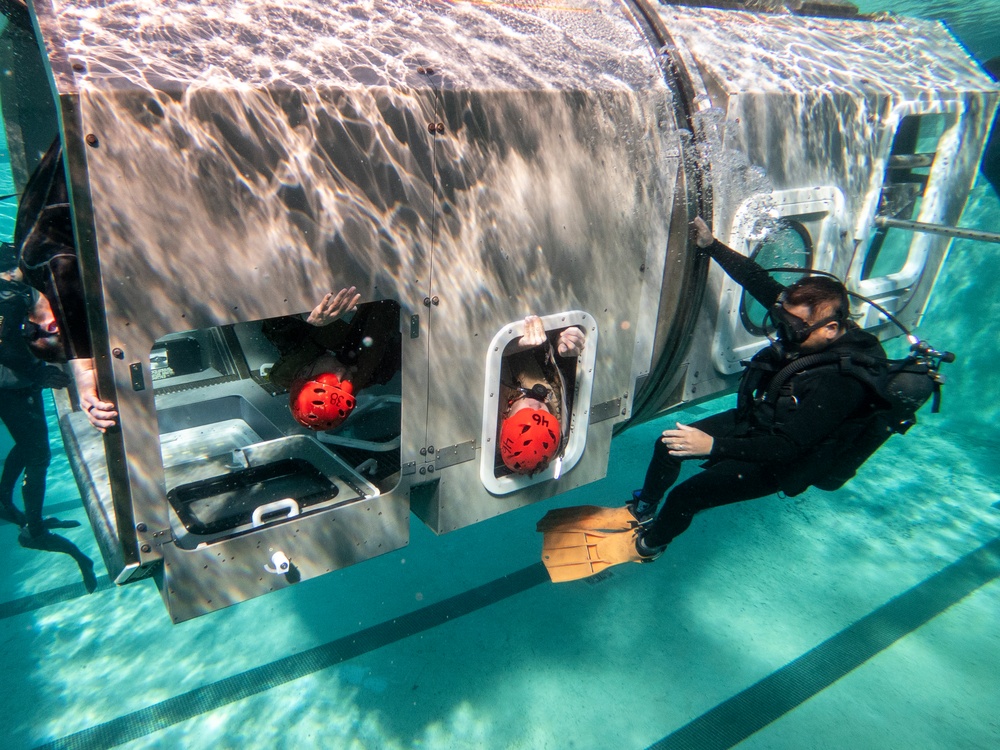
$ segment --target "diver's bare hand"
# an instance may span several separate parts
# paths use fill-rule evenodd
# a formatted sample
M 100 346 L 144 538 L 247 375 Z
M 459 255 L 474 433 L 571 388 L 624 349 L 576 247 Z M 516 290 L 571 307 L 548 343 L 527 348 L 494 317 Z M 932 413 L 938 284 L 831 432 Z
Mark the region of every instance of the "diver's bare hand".
M 109 428 L 114 426 L 117 422 L 118 413 L 113 403 L 104 401 L 99 397 L 96 386 L 96 376 L 92 359 L 76 359 L 69 362 L 76 386 L 80 408 L 85 412 L 89 421 L 94 428 L 103 433 Z
M 563 330 L 560 334 L 557 344 L 557 350 L 559 354 L 564 357 L 578 357 L 584 350 L 586 335 L 579 327 L 572 326 Z
M 331 292 L 326 294 L 319 304 L 311 311 L 306 322 L 314 326 L 321 327 L 329 325 L 347 313 L 356 310 L 361 295 L 356 292 L 356 287 L 352 286 L 341 290 L 335 294 Z
M 547 338 L 545 330 L 541 320 L 538 316 L 530 315 L 524 318 L 524 331 L 520 339 L 519 343 L 522 348 L 529 348 L 539 346 L 545 342 Z
M 671 455 L 679 457 L 689 457 L 708 456 L 711 452 L 714 442 L 714 438 L 701 430 L 681 423 L 676 423 L 676 429 L 669 429 L 662 432 L 661 441 L 666 445 Z
M 702 248 L 706 248 L 713 244 L 714 238 L 711 230 L 703 218 L 697 215 L 691 223 L 696 232 L 696 244 Z
M 118 413 L 114 407 L 113 403 L 100 400 L 95 390 L 88 393 L 80 392 L 79 397 L 80 406 L 86 413 L 90 424 L 99 431 L 103 433 L 109 428 L 114 426 L 117 422 Z

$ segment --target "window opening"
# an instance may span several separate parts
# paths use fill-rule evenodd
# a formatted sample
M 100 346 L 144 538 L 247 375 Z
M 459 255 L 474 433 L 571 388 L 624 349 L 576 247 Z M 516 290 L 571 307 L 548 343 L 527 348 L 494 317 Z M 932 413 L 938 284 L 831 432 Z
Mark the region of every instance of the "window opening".
M 895 135 L 886 169 L 877 212 L 879 217 L 916 221 L 919 217 L 931 170 L 943 134 L 954 123 L 954 115 L 938 113 L 905 116 L 901 121 Z M 914 232 L 896 227 L 879 227 L 867 252 L 861 275 L 862 280 L 887 276 L 898 273 L 906 266 Z
M 169 334 L 155 342 L 150 355 L 167 500 L 174 512 L 171 521 L 177 543 L 186 548 L 249 532 L 261 527 L 381 494 L 395 487 L 400 477 L 401 349 L 398 303 L 386 300 L 359 305 L 357 311 L 322 327 L 306 323 L 307 313 Z
M 164 392 L 230 380 L 237 376 L 238 365 L 236 359 L 238 352 L 229 345 L 227 328 L 231 331 L 231 327 L 213 327 L 208 329 L 185 331 L 164 336 L 155 343 L 150 353 L 151 379 L 155 390 Z
M 526 346 L 521 339 L 528 328 L 528 319 L 513 322 L 501 328 L 493 338 L 486 352 L 486 369 L 480 463 L 480 478 L 487 490 L 496 495 L 505 495 L 533 485 L 560 478 L 580 461 L 585 449 L 591 414 L 591 397 L 599 331 L 592 315 L 582 311 L 569 311 L 540 317 L 540 324 L 546 339 L 541 346 Z M 572 328 L 578 345 L 566 349 L 568 356 L 558 355 L 559 341 Z M 550 438 L 541 428 L 551 426 L 561 441 L 554 453 L 544 442 Z M 502 448 L 503 439 L 518 436 L 519 442 Z M 559 427 L 543 424 L 555 415 Z M 504 432 L 505 418 L 512 431 Z M 543 402 L 548 412 L 536 409 Z M 519 471 L 508 466 L 521 464 Z M 532 339 L 540 332 L 536 330 L 531 335 Z M 505 449 L 509 463 L 504 462 Z M 511 418 L 520 415 L 520 421 Z
M 517 407 L 520 402 L 528 400 L 538 408 L 531 409 L 537 419 L 539 410 L 547 410 L 554 418 L 551 424 L 538 424 L 539 428 L 553 427 L 555 436 L 554 457 L 558 457 L 565 445 L 575 398 L 577 357 L 562 357 L 557 352 L 559 337 L 566 328 L 547 331 L 547 341 L 544 345 L 525 351 L 520 350 L 517 338 L 506 345 L 501 362 L 500 399 L 498 404 L 496 449 L 494 453 L 494 476 L 501 477 L 516 473 L 505 465 L 501 454 L 504 421 Z

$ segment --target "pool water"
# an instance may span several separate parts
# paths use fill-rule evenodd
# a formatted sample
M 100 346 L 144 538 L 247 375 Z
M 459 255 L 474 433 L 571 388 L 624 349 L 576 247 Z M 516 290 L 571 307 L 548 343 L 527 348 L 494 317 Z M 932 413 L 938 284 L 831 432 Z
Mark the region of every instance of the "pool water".
M 21 549 L 12 525 L 0 523 L 0 660 L 4 748 L 472 748 L 869 748 L 993 748 L 997 741 L 1000 585 L 1000 370 L 997 366 L 1000 246 L 956 240 L 919 333 L 938 347 L 956 351 L 960 360 L 947 368 L 942 413 L 921 412 L 920 423 L 904 437 L 895 437 L 838 493 L 810 490 L 794 499 L 773 497 L 704 512 L 655 564 L 621 566 L 596 579 L 552 586 L 539 562 L 538 517 L 556 505 L 621 503 L 640 482 L 656 435 L 673 421 L 690 422 L 731 404 L 724 398 L 629 430 L 614 440 L 607 479 L 556 498 L 437 538 L 414 517 L 407 548 L 174 627 L 151 580 L 117 588 L 102 574 L 97 592 L 87 596 L 71 558 Z M 947 19 L 980 61 L 1000 53 L 1000 39 L 985 33 L 995 13 L 994 1 L 899 0 L 879 5 L 858 4 Z M 45 513 L 84 524 L 63 533 L 96 561 L 100 557 L 59 439 L 54 416 L 49 416 L 54 452 Z M 960 225 L 994 232 L 1000 224 L 1000 196 L 980 178 Z

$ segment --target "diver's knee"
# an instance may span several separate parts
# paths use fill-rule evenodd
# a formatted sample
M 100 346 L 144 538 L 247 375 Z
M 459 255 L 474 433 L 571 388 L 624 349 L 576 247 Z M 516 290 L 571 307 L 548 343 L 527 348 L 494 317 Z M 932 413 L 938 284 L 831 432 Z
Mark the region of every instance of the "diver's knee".
M 655 444 L 652 461 L 660 466 L 671 465 L 677 467 L 681 466 L 683 459 L 671 454 L 670 450 L 660 437 L 658 437 Z

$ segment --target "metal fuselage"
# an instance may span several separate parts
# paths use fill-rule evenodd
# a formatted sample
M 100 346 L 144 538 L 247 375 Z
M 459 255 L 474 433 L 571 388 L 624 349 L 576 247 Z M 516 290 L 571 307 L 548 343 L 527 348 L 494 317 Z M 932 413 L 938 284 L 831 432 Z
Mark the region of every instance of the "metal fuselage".
M 833 19 L 601 0 L 536 8 L 474 3 L 176 3 L 122 4 L 35 1 L 32 17 L 58 113 L 50 128 L 64 139 L 78 247 L 102 391 L 119 406 L 121 429 L 102 438 L 66 400 L 61 405 L 64 437 L 110 572 L 122 583 L 154 573 L 176 622 L 405 546 L 411 509 L 441 534 L 603 478 L 614 431 L 674 407 L 731 391 L 743 360 L 766 342 L 748 319 L 740 290 L 696 254 L 687 225 L 698 212 L 710 219 L 716 235 L 742 253 L 763 251 L 772 232 L 795 228 L 809 267 L 833 272 L 909 323 L 919 320 L 948 247 L 948 237 L 880 229 L 877 216 L 901 216 L 894 194 L 908 195 L 911 219 L 953 226 L 964 208 L 998 98 L 997 89 L 941 24 L 914 20 Z M 386 431 L 321 440 L 291 419 L 286 398 L 260 374 L 274 356 L 260 336 L 260 320 L 308 312 L 326 292 L 353 285 L 369 300 L 388 299 L 399 303 L 402 367 L 392 382 L 371 391 L 353 419 L 389 419 Z M 578 364 L 573 395 L 573 461 L 531 478 L 494 476 L 500 354 L 529 314 L 542 315 L 550 331 L 576 324 L 586 329 L 590 351 Z M 215 479 L 280 460 L 306 461 L 337 489 L 320 502 L 270 506 L 245 524 L 192 527 L 178 505 Z M 865 304 L 852 310 L 861 325 L 881 331 L 885 322 Z M 23 172 L 30 171 L 33 150 L 25 144 Z

